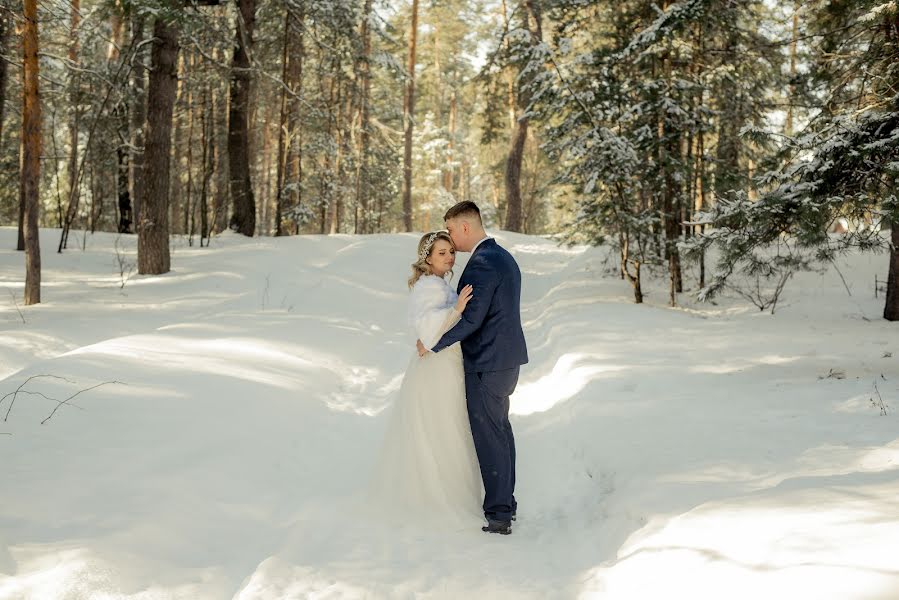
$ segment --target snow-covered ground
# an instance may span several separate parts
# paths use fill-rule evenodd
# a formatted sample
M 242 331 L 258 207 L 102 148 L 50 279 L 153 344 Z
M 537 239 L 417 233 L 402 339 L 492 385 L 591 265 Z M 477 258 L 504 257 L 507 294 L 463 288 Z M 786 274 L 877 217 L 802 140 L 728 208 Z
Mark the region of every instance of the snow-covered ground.
M 519 518 L 512 536 L 485 536 L 477 527 L 452 531 L 427 522 L 385 523 L 366 511 L 365 488 L 413 342 L 405 328 L 405 284 L 417 235 L 302 237 L 252 240 L 226 234 L 202 250 L 174 239 L 173 272 L 160 277 L 132 276 L 122 288 L 113 234 L 70 238 L 74 249 L 56 255 L 57 231 L 43 230 L 43 304 L 22 307 L 24 256 L 14 251 L 15 230 L 3 228 L 0 235 L 0 398 L 34 376 L 17 398 L 0 403 L 0 598 L 81 599 L 357 598 L 740 598 L 899 599 L 899 326 L 881 320 L 882 299 L 873 299 L 873 275 L 885 278 L 884 256 L 854 256 L 839 265 L 853 293 L 849 297 L 837 273 L 803 274 L 789 284 L 774 316 L 732 299 L 667 308 L 664 281 L 651 288 L 647 306 L 633 305 L 628 284 L 604 274 L 603 249 L 564 248 L 544 239 L 500 232 L 497 238 L 517 257 L 524 273 L 523 314 L 531 358 L 512 403 L 518 454 Z M 135 261 L 135 239 L 121 238 L 125 261 Z M 888 409 L 885 417 L 873 402 L 880 394 Z

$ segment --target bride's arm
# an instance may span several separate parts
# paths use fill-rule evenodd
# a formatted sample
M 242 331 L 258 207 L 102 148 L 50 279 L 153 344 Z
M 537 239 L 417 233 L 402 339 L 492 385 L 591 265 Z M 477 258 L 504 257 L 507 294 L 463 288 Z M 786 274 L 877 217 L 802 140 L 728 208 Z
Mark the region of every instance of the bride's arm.
M 447 323 L 455 324 L 459 315 L 453 305 L 446 306 L 447 297 L 443 282 L 435 280 L 422 278 L 414 285 L 409 301 L 409 314 L 410 322 L 417 336 L 427 348 L 433 345 L 448 328 Z

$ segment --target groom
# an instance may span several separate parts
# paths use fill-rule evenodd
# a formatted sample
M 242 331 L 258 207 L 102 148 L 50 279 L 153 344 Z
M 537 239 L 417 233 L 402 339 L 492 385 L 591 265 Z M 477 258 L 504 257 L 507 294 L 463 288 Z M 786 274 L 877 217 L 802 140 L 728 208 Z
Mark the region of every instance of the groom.
M 529 362 L 520 317 L 521 274 L 517 264 L 510 254 L 485 233 L 478 207 L 473 201 L 463 201 L 449 209 L 444 218 L 447 229 L 458 251 L 470 252 L 471 256 L 458 283 L 458 290 L 472 284 L 473 294 L 458 323 L 443 336 L 430 351 L 438 352 L 460 341 L 463 355 L 468 414 L 485 490 L 483 508 L 488 524 L 481 530 L 492 533 L 509 534 L 517 509 L 514 493 L 515 479 L 515 449 L 513 433 L 509 420 L 509 398 L 517 385 L 520 365 Z M 429 351 L 418 341 L 419 354 L 423 356 Z

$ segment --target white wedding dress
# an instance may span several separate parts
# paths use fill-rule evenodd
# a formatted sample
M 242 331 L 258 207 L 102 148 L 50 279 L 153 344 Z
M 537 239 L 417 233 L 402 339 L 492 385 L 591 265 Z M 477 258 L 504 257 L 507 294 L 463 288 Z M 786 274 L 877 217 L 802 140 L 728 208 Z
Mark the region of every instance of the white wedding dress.
M 391 513 L 414 523 L 429 522 L 457 523 L 482 518 L 482 484 L 467 413 L 462 355 L 458 343 L 438 353 L 430 353 L 420 358 L 414 350 L 390 415 L 384 443 L 372 486 L 377 504 Z M 421 277 L 413 287 L 409 300 L 409 319 L 416 336 L 427 347 L 433 346 L 445 332 L 458 322 L 460 315 L 455 309 L 457 294 L 444 279 L 432 275 Z

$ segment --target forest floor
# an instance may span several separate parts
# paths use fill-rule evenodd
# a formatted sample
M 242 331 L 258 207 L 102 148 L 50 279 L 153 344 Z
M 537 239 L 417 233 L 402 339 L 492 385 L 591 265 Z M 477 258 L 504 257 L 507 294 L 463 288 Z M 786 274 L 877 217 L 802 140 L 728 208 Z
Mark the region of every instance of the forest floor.
M 519 518 L 512 536 L 485 536 L 477 524 L 455 531 L 416 521 L 399 526 L 380 521 L 366 510 L 367 477 L 377 458 L 391 405 L 414 347 L 406 325 L 406 282 L 417 235 L 325 236 L 249 239 L 226 233 L 202 249 L 173 237 L 173 271 L 160 277 L 128 275 L 135 260 L 135 238 L 73 232 L 67 252 L 55 254 L 58 231 L 43 230 L 43 304 L 22 307 L 24 257 L 14 251 L 15 229 L 0 228 L 0 556 L 0 599 L 453 598 L 890 599 L 899 595 L 899 325 L 881 320 L 883 297 L 874 299 L 874 276 L 886 279 L 886 256 L 856 255 L 837 262 L 851 295 L 835 269 L 798 275 L 788 283 L 773 316 L 734 296 L 699 305 L 685 291 L 680 308 L 668 308 L 664 278 L 650 280 L 646 305 L 634 305 L 629 285 L 614 276 L 604 249 L 560 247 L 548 239 L 500 232 L 496 238 L 516 256 L 523 271 L 523 319 L 531 358 L 511 403 L 518 453 Z

